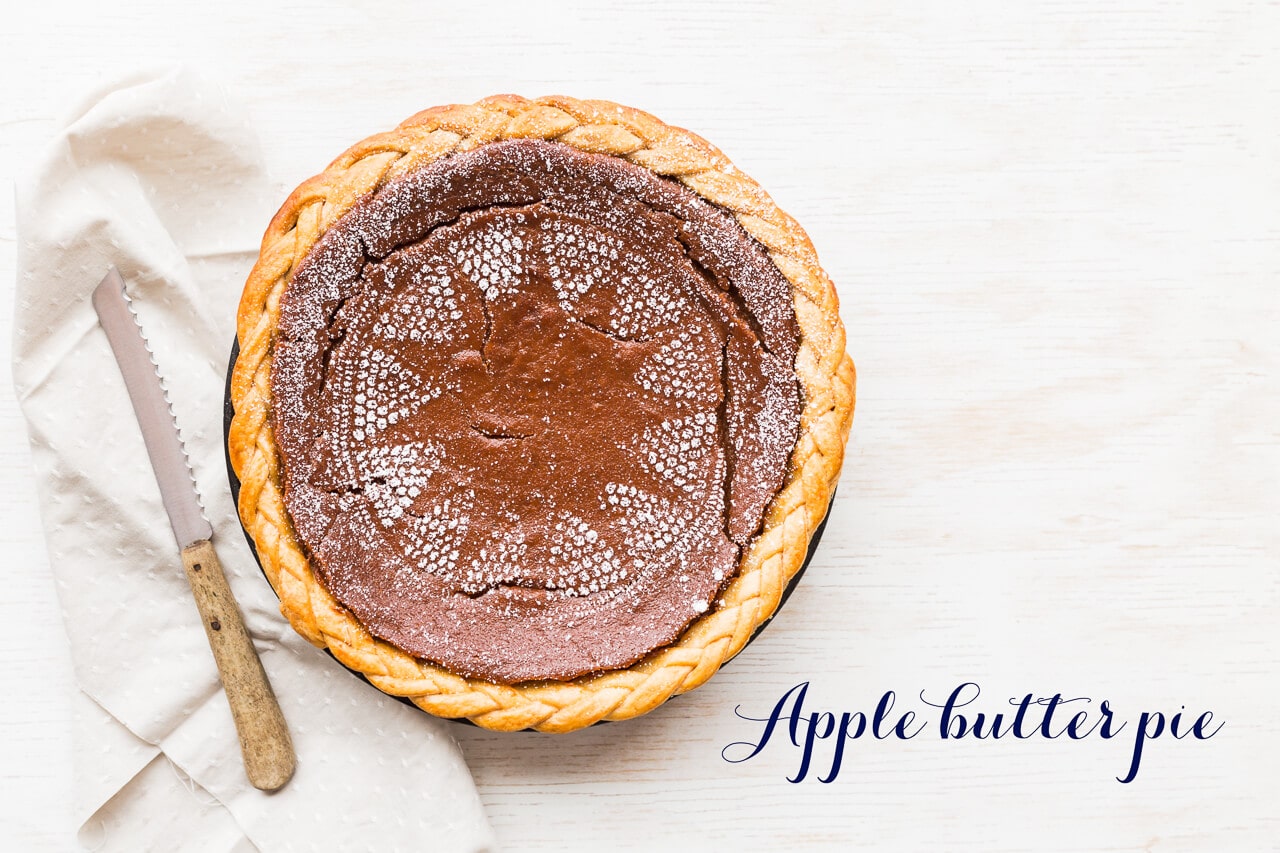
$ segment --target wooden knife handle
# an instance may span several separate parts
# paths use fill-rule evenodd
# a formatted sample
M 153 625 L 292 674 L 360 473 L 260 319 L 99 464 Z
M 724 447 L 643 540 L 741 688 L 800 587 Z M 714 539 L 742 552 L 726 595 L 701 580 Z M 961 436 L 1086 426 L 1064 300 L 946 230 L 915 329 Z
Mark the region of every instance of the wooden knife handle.
M 249 780 L 259 790 L 273 791 L 283 786 L 293 775 L 296 759 L 288 728 L 211 542 L 201 539 L 182 550 L 182 559 L 234 719 Z

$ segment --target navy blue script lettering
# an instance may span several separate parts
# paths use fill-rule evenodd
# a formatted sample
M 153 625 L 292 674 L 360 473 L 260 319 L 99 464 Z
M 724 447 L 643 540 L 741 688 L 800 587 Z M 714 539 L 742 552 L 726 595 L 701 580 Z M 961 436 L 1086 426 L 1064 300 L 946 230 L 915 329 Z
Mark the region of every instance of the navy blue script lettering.
M 894 713 L 898 695 L 892 690 L 883 693 L 870 714 L 860 711 L 809 711 L 806 706 L 810 684 L 806 680 L 784 692 L 767 716 L 750 716 L 738 705 L 734 712 L 739 719 L 762 725 L 756 738 L 730 743 L 720 753 L 726 762 L 742 763 L 760 754 L 774 739 L 783 724 L 791 746 L 799 751 L 799 764 L 794 774 L 786 777 L 790 783 L 801 783 L 813 773 L 821 784 L 835 781 L 841 770 L 849 742 L 863 738 L 908 740 L 917 736 L 931 724 L 911 710 Z M 976 710 L 982 692 L 978 683 L 969 681 L 957 685 L 944 700 L 935 701 L 920 690 L 919 699 L 924 705 L 940 710 L 936 729 L 939 740 L 971 739 L 984 741 L 1010 737 L 1019 740 L 1031 738 L 1081 740 L 1096 735 L 1105 741 L 1116 737 L 1126 729 L 1130 720 L 1118 719 L 1109 700 L 1102 700 L 1095 709 L 1089 697 L 1064 698 L 1061 692 L 1046 697 L 1030 693 L 1006 700 L 1013 711 L 992 712 Z M 1114 777 L 1126 785 L 1137 778 L 1148 743 L 1167 734 L 1179 742 L 1185 738 L 1208 741 L 1225 726 L 1206 710 L 1187 723 L 1186 707 L 1170 715 L 1156 711 L 1142 711 L 1136 720 L 1126 775 Z M 829 759 L 821 756 L 829 748 Z
M 741 719 L 765 724 L 757 740 L 733 742 L 722 749 L 721 756 L 727 762 L 740 763 L 755 757 L 768 745 L 780 723 L 785 719 L 791 745 L 801 750 L 800 763 L 795 775 L 786 777 L 789 782 L 798 783 L 808 777 L 818 742 L 834 737 L 831 757 L 827 772 L 816 778 L 823 783 L 830 783 L 838 777 L 844 757 L 847 742 L 861 737 L 869 730 L 875 739 L 895 737 L 903 740 L 913 738 L 925 728 L 925 723 L 915 724 L 916 712 L 908 711 L 893 719 L 892 712 L 896 699 L 894 691 L 884 692 L 870 719 L 862 712 L 842 712 L 839 716 L 827 711 L 806 714 L 803 706 L 810 683 L 802 682 L 784 693 L 767 717 L 754 717 L 744 713 L 740 705 L 735 708 L 735 715 Z
M 1128 783 L 1134 780 L 1137 776 L 1143 753 L 1145 742 L 1160 737 L 1166 727 L 1166 718 L 1161 712 L 1144 712 L 1140 715 L 1128 772 L 1124 777 L 1116 777 L 1119 782 Z M 1197 739 L 1204 740 L 1216 735 L 1224 723 L 1220 723 L 1210 732 L 1205 732 L 1206 727 L 1212 722 L 1212 712 L 1207 711 L 1197 717 L 1191 728 L 1190 734 Z M 1176 739 L 1181 739 L 1187 735 L 1185 731 L 1179 734 L 1182 724 L 1182 712 L 1173 715 L 1168 726 L 1170 734 Z

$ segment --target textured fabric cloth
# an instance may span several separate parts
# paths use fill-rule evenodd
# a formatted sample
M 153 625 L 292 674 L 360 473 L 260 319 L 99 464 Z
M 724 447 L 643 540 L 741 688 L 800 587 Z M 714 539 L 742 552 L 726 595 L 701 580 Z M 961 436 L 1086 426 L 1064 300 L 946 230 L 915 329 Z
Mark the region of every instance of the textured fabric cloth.
M 237 301 L 266 222 L 280 201 L 263 172 L 255 137 L 215 87 L 179 70 L 126 80 L 87 100 L 18 186 L 19 255 L 14 358 L 15 385 L 28 422 L 49 549 L 79 685 L 77 817 L 85 845 L 101 850 L 383 849 L 484 850 L 493 843 L 474 785 L 446 724 L 380 694 L 294 634 L 242 536 L 229 491 L 223 444 L 223 396 Z M 121 269 L 169 392 L 214 533 L 213 540 L 287 718 L 298 754 L 297 775 L 275 795 L 256 791 L 245 778 L 236 734 L 120 374 L 89 302 L 90 293 L 112 263 Z

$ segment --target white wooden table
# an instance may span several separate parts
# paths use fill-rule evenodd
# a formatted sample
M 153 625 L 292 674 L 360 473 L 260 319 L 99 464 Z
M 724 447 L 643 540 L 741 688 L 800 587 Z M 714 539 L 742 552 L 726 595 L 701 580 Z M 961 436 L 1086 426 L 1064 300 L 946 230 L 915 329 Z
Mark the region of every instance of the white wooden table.
M 1280 11 L 1269 3 L 808 4 L 655 2 L 624 5 L 457 4 L 213 3 L 187 11 L 163 2 L 79 6 L 54 0 L 5 11 L 0 157 L 8 184 L 86 91 L 140 66 L 183 61 L 223 82 L 255 126 L 283 191 L 350 144 L 427 106 L 505 92 L 603 97 L 639 106 L 709 137 L 806 226 L 839 290 L 861 381 L 853 442 L 827 538 L 794 598 L 762 638 L 706 687 L 643 719 L 562 737 L 456 730 L 500 839 L 511 849 L 700 849 L 1275 850 L 1280 733 L 1276 713 L 1280 482 Z M 0 405 L 0 528 L 7 578 L 0 614 L 5 699 L 0 705 L 0 836 L 6 849 L 75 849 L 69 818 L 71 670 L 32 492 L 24 429 L 5 370 Z M 1137 781 L 1120 785 L 1132 748 L 1127 739 L 961 741 L 850 740 L 839 779 L 791 784 L 798 752 L 777 742 L 741 765 L 721 760 L 723 746 L 759 735 L 733 708 L 758 717 L 797 682 L 808 681 L 811 710 L 869 711 L 887 689 L 921 712 L 965 680 L 982 684 L 981 710 L 996 712 L 1024 693 L 1105 699 L 1135 727 L 1139 712 L 1212 711 L 1226 726 L 1209 741 L 1158 739 L 1148 744 Z M 16 229 L 9 195 L 0 207 L 0 344 L 10 342 Z

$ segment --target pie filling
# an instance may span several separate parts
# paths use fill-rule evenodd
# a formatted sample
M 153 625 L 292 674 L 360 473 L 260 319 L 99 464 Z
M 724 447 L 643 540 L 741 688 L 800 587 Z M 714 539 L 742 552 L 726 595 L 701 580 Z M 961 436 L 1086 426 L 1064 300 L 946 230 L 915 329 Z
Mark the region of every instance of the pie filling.
M 296 269 L 283 297 L 272 375 L 273 425 L 282 460 L 286 508 L 322 584 L 376 637 L 461 675 L 504 683 L 559 679 L 624 667 L 670 642 L 717 601 L 782 484 L 797 437 L 802 400 L 794 366 L 799 337 L 789 285 L 766 254 L 730 216 L 681 185 L 618 158 L 589 154 L 558 143 L 516 139 L 482 146 L 391 181 L 336 222 Z

